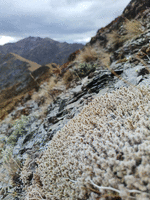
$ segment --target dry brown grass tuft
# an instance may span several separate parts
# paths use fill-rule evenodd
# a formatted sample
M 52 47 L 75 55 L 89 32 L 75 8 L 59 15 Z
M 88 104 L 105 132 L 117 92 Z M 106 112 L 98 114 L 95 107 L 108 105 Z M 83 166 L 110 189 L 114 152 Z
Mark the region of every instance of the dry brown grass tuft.
M 63 92 L 64 87 L 63 89 L 60 88 L 64 86 L 65 88 L 63 80 L 58 80 L 58 78 L 56 77 L 51 77 L 47 83 L 45 81 L 45 83 L 41 89 L 37 92 L 35 92 L 32 96 L 32 100 L 33 100 L 40 103 L 40 105 L 42 105 L 41 109 L 40 114 L 41 117 L 45 116 L 46 110 L 49 104 L 53 101 L 54 101 L 57 96 L 62 92 Z
M 18 176 L 19 178 L 19 174 L 21 169 L 21 164 L 17 159 L 13 158 L 12 154 L 12 150 L 8 148 L 9 149 L 4 150 L 0 153 L 0 157 L 3 157 L 3 162 L 0 168 L 1 172 L 0 173 L 0 182 L 2 183 L 6 183 L 6 184 L 10 183 L 15 184 L 15 181 Z
M 59 65 L 55 63 L 50 63 L 45 65 L 48 66 L 50 69 L 52 74 L 56 74 L 58 77 L 61 73 L 61 70 L 60 65 Z
M 116 63 L 116 64 L 126 62 L 127 60 L 127 58 L 122 58 L 124 59 L 119 59 Z
M 102 49 L 101 49 L 97 51 L 98 59 L 100 61 L 100 65 L 105 66 L 110 65 L 110 59 L 111 53 L 106 52 Z
M 55 77 L 51 77 L 47 83 L 45 83 L 45 86 L 41 88 L 38 92 L 36 92 L 32 95 L 32 99 L 35 101 L 36 101 L 43 96 L 46 98 L 50 98 L 49 97 L 48 91 L 52 89 L 53 87 L 57 85 L 56 82 L 56 78 Z
M 90 46 L 86 46 L 88 47 L 84 47 L 86 48 L 80 52 L 80 53 L 75 60 L 76 61 L 81 63 L 86 62 L 94 61 L 97 60 L 98 56 L 97 58 L 97 54 L 95 50 L 95 49 Z
M 102 48 L 99 41 L 98 41 L 91 47 L 94 49 L 95 49 L 97 56 L 98 60 L 97 60 L 99 64 L 99 65 L 104 66 L 110 65 L 110 59 L 111 53 L 105 51 L 103 47 Z
M 75 76 L 73 72 L 69 70 L 67 70 L 63 77 L 64 84 L 67 85 L 75 78 Z
M 142 26 L 140 22 L 141 21 L 135 20 L 129 21 L 131 20 L 126 19 L 126 21 L 124 25 L 125 28 L 127 32 L 127 36 L 126 34 L 125 39 L 131 39 L 133 37 L 143 33 Z
M 115 46 L 119 46 L 121 43 L 122 45 L 123 39 L 117 32 L 118 31 L 112 31 L 111 33 L 107 34 L 107 37 L 108 41 L 107 46 L 110 46 L 111 48 L 115 48 Z
M 142 26 L 140 22 L 141 21 L 135 20 L 133 20 L 131 21 L 127 19 L 125 19 L 124 26 L 124 27 L 126 31 L 126 35 L 120 35 L 117 31 L 117 30 L 112 31 L 112 32 L 107 34 L 107 41 L 108 39 L 107 47 L 109 47 L 113 49 L 116 48 L 116 49 L 121 46 L 122 46 L 123 43 L 128 40 L 131 39 L 140 34 L 143 33 Z

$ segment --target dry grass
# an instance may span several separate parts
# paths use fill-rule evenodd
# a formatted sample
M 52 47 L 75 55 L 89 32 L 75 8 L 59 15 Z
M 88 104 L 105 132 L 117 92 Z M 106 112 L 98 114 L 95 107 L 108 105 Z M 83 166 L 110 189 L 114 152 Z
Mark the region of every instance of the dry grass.
M 38 92 L 36 92 L 32 95 L 32 99 L 35 101 L 42 97 L 43 95 L 46 99 L 47 98 L 49 97 L 48 90 L 51 90 L 55 85 L 56 87 L 56 78 L 55 77 L 51 77 L 47 83 L 45 83 L 45 86 L 41 88 Z
M 74 73 L 72 71 L 68 70 L 67 70 L 63 77 L 63 81 L 65 85 L 69 85 L 69 84 L 75 77 Z
M 29 70 L 32 71 L 33 71 L 39 68 L 41 65 L 40 65 L 35 62 L 29 60 L 22 57 L 17 54 L 13 53 L 10 54 L 14 55 L 17 60 L 22 60 L 20 61 L 27 62 L 29 65 Z
M 58 77 L 61 73 L 61 70 L 60 65 L 59 65 L 55 63 L 50 63 L 45 65 L 48 66 L 50 68 L 51 72 L 52 73 L 57 75 Z
M 107 37 L 108 41 L 107 46 L 111 46 L 113 47 L 118 46 L 119 48 L 119 45 L 123 44 L 126 40 L 131 39 L 136 36 L 142 33 L 143 33 L 142 26 L 140 22 L 136 20 L 129 21 L 131 20 L 126 19 L 124 25 L 124 27 L 126 31 L 126 35 L 119 35 L 117 31 L 115 30 L 108 34 L 107 33 Z
M 109 53 L 103 50 L 104 49 L 99 49 L 97 52 L 99 62 L 100 60 L 100 65 L 105 66 L 110 65 L 110 59 L 111 53 Z
M 22 92 L 17 93 L 17 88 L 20 83 L 13 86 L 5 89 L 2 92 L 1 90 L 0 99 L 0 121 L 4 120 L 5 117 L 12 111 L 13 111 L 18 104 L 18 103 L 22 103 L 22 101 L 24 98 L 26 94 L 32 95 L 34 91 L 38 89 L 42 83 L 43 83 L 50 80 L 51 74 L 53 73 L 51 69 L 49 69 L 49 71 L 41 76 L 38 80 L 34 80 L 36 79 L 30 74 L 33 80 L 29 83 L 28 87 L 21 91 Z
M 116 63 L 116 64 L 126 62 L 127 60 L 127 58 L 122 58 L 124 59 L 119 59 Z
M 125 28 L 127 32 L 127 36 L 126 34 L 125 39 L 129 39 L 133 38 L 133 37 L 143 33 L 142 26 L 140 22 L 141 21 L 135 20 L 129 21 L 131 20 L 126 19 L 126 21 L 124 25 Z
M 46 110 L 48 106 L 51 102 L 55 100 L 55 99 L 60 93 L 64 91 L 65 88 L 64 83 L 62 80 L 58 80 L 58 78 L 56 77 L 51 77 L 48 82 L 45 82 L 45 83 L 40 89 L 38 92 L 34 92 L 34 94 L 32 96 L 32 100 L 34 100 L 36 102 L 41 102 L 42 108 L 41 106 L 40 115 L 41 117 L 45 116 Z
M 103 47 L 102 48 L 99 41 L 97 41 L 92 47 L 95 51 L 98 59 L 96 60 L 100 62 L 98 62 L 101 66 L 105 66 L 110 65 L 110 59 L 111 53 L 105 51 Z
M 81 51 L 79 55 L 78 55 L 74 61 L 77 65 L 77 66 L 82 63 L 88 62 L 95 61 L 95 63 L 99 63 L 99 65 L 104 65 L 102 66 L 109 65 L 110 63 L 110 59 L 111 53 L 106 52 L 103 48 L 103 47 L 100 46 L 100 42 L 98 41 L 92 46 L 85 47 L 85 50 Z M 68 72 L 65 76 L 67 76 L 63 78 L 65 79 L 70 78 L 68 77 L 72 75 Z M 66 81 L 64 82 L 69 82 L 67 81 Z
M 81 51 L 79 55 L 76 57 L 75 61 L 80 62 L 80 63 L 93 61 L 97 60 L 98 57 L 96 52 L 95 49 L 90 46 L 86 46 L 88 47 L 85 47 L 85 49 Z
M 115 48 L 115 46 L 119 46 L 121 43 L 122 45 L 123 39 L 117 32 L 118 31 L 112 31 L 111 33 L 107 34 L 107 37 L 108 41 L 107 46 L 110 46 L 111 48 Z
M 41 89 L 37 92 L 32 95 L 32 99 L 35 101 L 40 97 L 44 96 L 46 99 L 50 99 L 50 91 L 54 89 L 56 87 L 60 87 L 62 85 L 62 81 L 61 80 L 57 81 L 59 80 L 55 77 L 51 77 L 48 82 L 45 82 L 45 85 L 41 87 Z
M 0 122 L 12 111 L 13 111 L 18 103 L 21 102 L 26 93 L 22 93 L 16 96 L 11 95 L 13 96 L 11 97 L 5 98 L 4 96 L 5 90 L 4 93 L 3 92 L 0 96 L 1 101 L 0 102 Z M 8 94 L 9 90 L 7 91 L 6 89 L 6 91 Z M 32 91 L 31 92 L 32 94 Z
M 2 182 L 8 184 L 8 183 L 15 184 L 16 177 L 17 178 L 19 175 L 20 169 L 21 171 L 21 166 L 20 162 L 12 157 L 12 150 L 11 148 L 7 148 L 7 149 L 0 153 L 0 157 L 3 157 L 3 162 L 1 166 L 0 167 L 1 172 L 0 173 L 0 182 Z

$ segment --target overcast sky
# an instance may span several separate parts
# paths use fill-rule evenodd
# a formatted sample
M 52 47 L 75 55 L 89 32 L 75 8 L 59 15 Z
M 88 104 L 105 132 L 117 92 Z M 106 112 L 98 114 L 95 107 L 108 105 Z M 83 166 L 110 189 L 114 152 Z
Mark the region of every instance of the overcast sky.
M 111 22 L 115 18 L 120 15 L 124 9 L 131 0 L 23 0 L 25 1 L 17 0 L 0 0 L 0 45 L 10 42 L 14 42 L 23 38 L 31 36 L 40 37 L 48 37 L 55 40 L 62 42 L 67 41 L 65 42 L 71 43 L 75 42 L 86 43 L 96 34 L 97 30 Z

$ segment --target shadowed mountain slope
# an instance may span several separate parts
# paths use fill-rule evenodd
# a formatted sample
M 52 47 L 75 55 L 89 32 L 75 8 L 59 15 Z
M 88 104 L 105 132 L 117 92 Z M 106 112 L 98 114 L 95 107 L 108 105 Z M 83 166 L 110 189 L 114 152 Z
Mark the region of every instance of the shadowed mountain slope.
M 36 63 L 26 59 L 14 53 L 10 53 L 6 55 L 1 54 L 0 57 L 0 118 L 4 115 L 5 111 L 4 113 L 3 111 L 11 110 L 10 107 L 13 108 L 19 97 L 16 96 L 21 95 L 20 97 L 27 92 L 32 90 L 38 88 L 40 83 L 42 80 L 46 80 L 47 76 L 48 78 L 50 73 L 50 68 L 47 66 L 42 66 Z
M 40 65 L 34 62 L 28 60 L 18 55 L 13 53 L 10 53 L 6 55 L 1 55 L 0 60 L 0 90 L 2 90 L 11 86 L 21 83 L 24 85 L 23 87 L 25 87 L 26 83 L 25 82 L 28 78 L 30 73 L 40 67 Z M 23 89 L 22 87 L 21 89 Z
M 76 43 L 72 44 L 69 44 L 65 42 L 61 43 L 57 41 L 53 40 L 49 38 L 32 37 L 28 37 L 28 38 L 23 39 L 15 43 L 9 43 L 2 46 L 0 46 L 0 53 L 4 54 L 11 53 L 9 52 L 15 53 L 25 58 L 35 62 L 39 64 L 55 63 L 60 64 L 67 62 L 67 59 L 70 54 L 75 51 L 82 48 L 85 45 Z

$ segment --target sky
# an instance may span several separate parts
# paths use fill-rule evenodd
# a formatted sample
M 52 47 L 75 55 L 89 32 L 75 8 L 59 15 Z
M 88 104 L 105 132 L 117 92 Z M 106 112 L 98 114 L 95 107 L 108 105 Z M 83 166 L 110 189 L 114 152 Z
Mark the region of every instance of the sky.
M 43 38 L 47 37 L 61 42 L 76 43 L 85 43 L 89 42 L 91 37 L 95 36 L 98 29 L 105 26 L 121 14 L 124 9 L 131 0 L 27 0 L 23 1 L 19 0 L 0 0 L 0 45 L 11 42 L 15 42 L 19 40 L 30 36 Z

